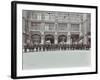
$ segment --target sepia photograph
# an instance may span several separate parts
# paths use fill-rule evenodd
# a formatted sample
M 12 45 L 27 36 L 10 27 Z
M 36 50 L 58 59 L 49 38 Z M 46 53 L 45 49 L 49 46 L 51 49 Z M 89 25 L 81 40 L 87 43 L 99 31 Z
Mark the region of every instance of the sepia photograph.
M 31 2 L 27 2 L 13 1 L 12 4 L 12 48 L 11 59 L 12 63 L 11 68 L 11 74 L 13 79 L 24 78 L 48 77 L 55 76 L 79 75 L 82 74 L 97 74 L 97 6 L 79 5 L 60 4 L 48 3 Z

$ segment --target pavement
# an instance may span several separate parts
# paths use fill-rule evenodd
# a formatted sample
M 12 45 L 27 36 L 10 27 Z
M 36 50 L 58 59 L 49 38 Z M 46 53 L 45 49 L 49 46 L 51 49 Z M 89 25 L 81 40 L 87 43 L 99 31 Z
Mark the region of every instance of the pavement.
M 64 51 L 52 51 L 38 52 L 31 52 L 23 53 L 23 59 L 22 57 L 23 63 L 23 69 L 35 69 L 50 68 L 58 68 L 73 67 L 83 67 L 90 66 L 91 64 L 91 51 L 89 50 L 68 50 Z

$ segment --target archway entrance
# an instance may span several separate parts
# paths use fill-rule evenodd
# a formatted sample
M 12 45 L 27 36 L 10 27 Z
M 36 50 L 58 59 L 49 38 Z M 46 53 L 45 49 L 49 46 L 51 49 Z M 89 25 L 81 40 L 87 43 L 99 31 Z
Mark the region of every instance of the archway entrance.
M 71 34 L 72 44 L 78 43 L 79 39 L 79 34 Z
M 58 38 L 58 43 L 65 42 L 67 41 L 67 36 L 65 35 L 60 35 Z
M 54 36 L 49 34 L 45 36 L 45 43 L 55 44 L 54 43 Z
M 35 35 L 32 35 L 32 40 L 33 44 L 40 44 L 41 42 L 41 36 L 37 34 L 33 34 Z

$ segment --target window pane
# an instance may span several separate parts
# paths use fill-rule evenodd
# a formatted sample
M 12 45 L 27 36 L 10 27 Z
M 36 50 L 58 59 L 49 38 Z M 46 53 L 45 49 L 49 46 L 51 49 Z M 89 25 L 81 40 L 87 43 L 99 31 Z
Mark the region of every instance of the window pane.
M 41 17 L 41 13 L 33 13 L 32 16 L 33 19 L 37 20 L 41 20 L 42 18 Z
M 39 23 L 31 22 L 31 29 L 34 30 L 40 30 L 41 23 Z
M 49 20 L 50 22 L 50 20 L 54 21 L 55 19 L 55 15 L 52 13 L 45 13 L 44 18 L 45 16 L 45 20 Z
M 79 31 L 79 24 L 71 24 L 71 31 Z
M 59 24 L 58 29 L 61 30 L 67 30 L 67 24 Z
M 54 24 L 50 23 L 46 23 L 45 26 L 45 30 L 55 30 L 55 28 Z

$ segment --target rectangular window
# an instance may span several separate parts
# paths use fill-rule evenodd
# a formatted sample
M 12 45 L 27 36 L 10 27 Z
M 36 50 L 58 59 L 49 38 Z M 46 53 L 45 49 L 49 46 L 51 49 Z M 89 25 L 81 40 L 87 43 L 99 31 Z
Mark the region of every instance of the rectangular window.
M 63 23 L 61 23 L 58 25 L 58 29 L 61 30 L 67 30 L 67 24 Z
M 71 31 L 79 31 L 79 24 L 71 24 Z
M 41 13 L 33 13 L 32 16 L 33 19 L 36 20 L 41 20 L 42 18 L 42 17 Z
M 37 22 L 31 22 L 31 29 L 34 30 L 40 30 L 41 23 Z
M 50 12 L 46 13 L 45 16 L 44 14 L 45 20 L 54 21 L 55 19 L 55 15 L 52 13 L 48 13 Z
M 42 17 L 40 13 L 38 13 L 37 16 L 37 20 L 41 20 L 42 18 L 40 17 Z
M 53 23 L 46 23 L 45 26 L 45 30 L 49 31 L 50 30 L 55 30 L 55 27 Z
M 47 14 L 45 14 L 45 20 L 49 20 L 49 15 Z

